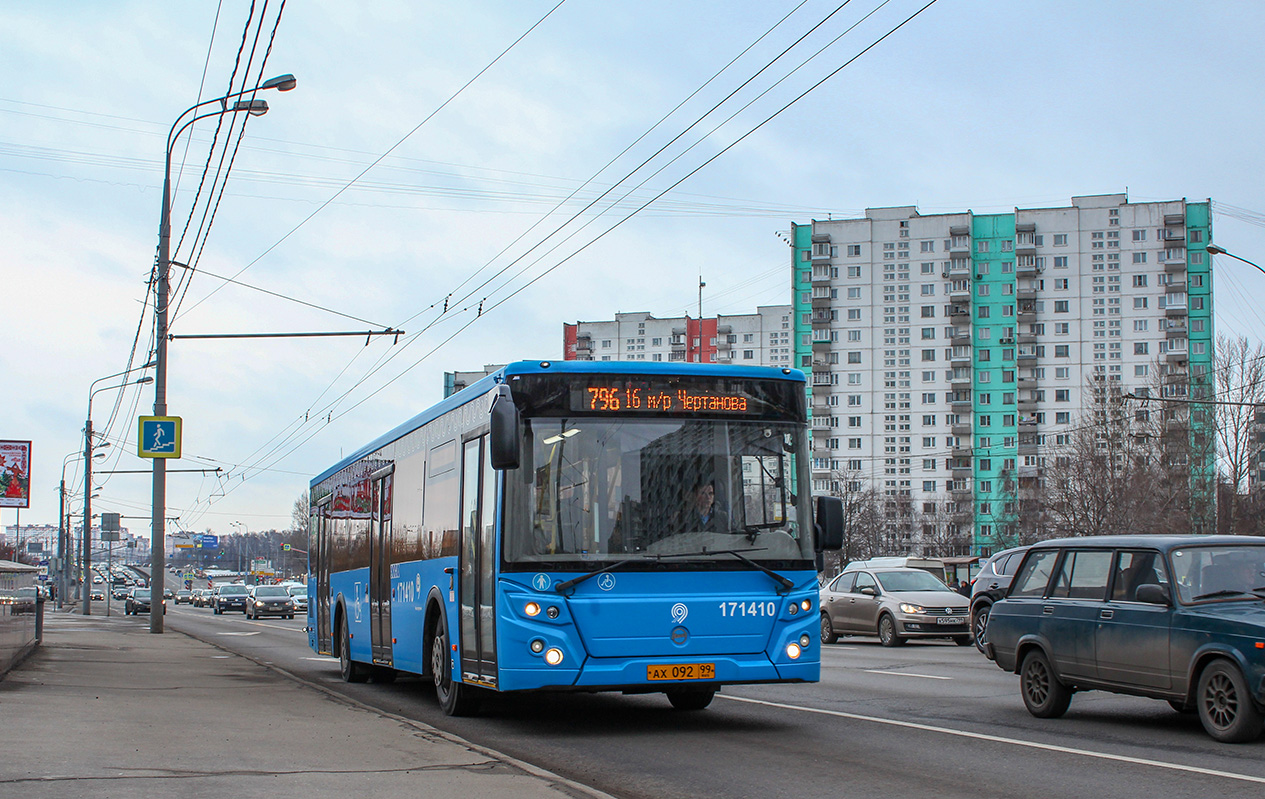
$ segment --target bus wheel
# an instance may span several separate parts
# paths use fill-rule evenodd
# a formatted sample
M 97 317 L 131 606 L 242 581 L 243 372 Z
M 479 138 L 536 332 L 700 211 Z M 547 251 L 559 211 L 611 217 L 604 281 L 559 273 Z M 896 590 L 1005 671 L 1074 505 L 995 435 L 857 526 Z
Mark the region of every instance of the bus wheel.
M 438 701 L 445 714 L 451 716 L 468 716 L 477 712 L 480 703 L 474 687 L 457 682 L 452 679 L 450 650 L 445 619 L 441 616 L 432 642 L 431 653 L 431 667 Z
M 671 690 L 666 692 L 667 698 L 676 710 L 685 711 L 695 711 L 704 709 L 712 702 L 716 690 L 686 690 Z
M 351 683 L 364 682 L 367 675 L 364 667 L 352 660 L 350 654 L 350 639 L 345 616 L 339 616 L 339 634 L 341 643 L 339 652 L 340 674 L 343 681 Z

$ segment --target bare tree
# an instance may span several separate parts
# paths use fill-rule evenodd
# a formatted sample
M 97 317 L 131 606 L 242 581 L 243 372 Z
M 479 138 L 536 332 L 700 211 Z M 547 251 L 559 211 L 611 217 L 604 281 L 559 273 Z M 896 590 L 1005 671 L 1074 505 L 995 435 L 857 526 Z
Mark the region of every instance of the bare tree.
M 916 522 L 920 527 L 920 541 L 922 554 L 931 557 L 944 557 L 963 556 L 969 554 L 971 542 L 971 526 L 968 515 L 960 512 L 951 496 L 942 496 L 934 499 L 924 501 L 921 508 L 916 514 Z
M 1155 532 L 1158 519 L 1157 482 L 1160 478 L 1149 410 L 1135 410 L 1115 382 L 1092 378 L 1087 383 L 1087 403 L 1065 446 L 1054 450 L 1047 462 L 1043 489 L 1045 518 L 1053 535 L 1070 536 Z
M 1214 384 L 1218 403 L 1215 407 L 1216 435 L 1223 481 L 1227 489 L 1221 492 L 1222 505 L 1219 532 L 1240 533 L 1244 502 L 1253 459 L 1260 446 L 1254 439 L 1256 414 L 1259 406 L 1265 405 L 1265 346 L 1259 343 L 1252 347 L 1244 336 L 1233 339 L 1223 336 L 1217 339 L 1214 367 Z

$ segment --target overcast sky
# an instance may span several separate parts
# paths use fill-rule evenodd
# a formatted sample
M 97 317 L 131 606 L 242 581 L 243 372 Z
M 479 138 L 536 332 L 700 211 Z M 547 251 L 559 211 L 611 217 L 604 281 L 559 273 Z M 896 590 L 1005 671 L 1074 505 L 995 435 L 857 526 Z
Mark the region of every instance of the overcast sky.
M 175 334 L 405 329 L 401 341 L 352 339 L 174 341 L 170 349 L 169 412 L 184 418 L 184 456 L 171 469 L 223 468 L 222 476 L 180 473 L 168 477 L 169 512 L 185 530 L 286 528 L 292 504 L 312 475 L 441 398 L 443 371 L 560 355 L 564 321 L 607 319 L 624 310 L 673 316 L 695 308 L 698 274 L 705 278 L 704 314 L 738 313 L 789 300 L 789 255 L 777 232 L 826 215 L 860 215 L 866 207 L 915 204 L 926 213 L 1067 205 L 1073 195 L 1128 191 L 1131 200 L 1213 199 L 1215 242 L 1251 260 L 1265 262 L 1263 3 L 1255 2 L 1021 2 L 942 0 L 641 212 L 616 223 L 747 133 L 925 4 L 892 0 L 780 84 L 774 84 L 882 2 L 854 0 L 602 202 L 525 257 L 524 253 L 675 137 L 837 8 L 837 0 L 618 1 L 554 0 L 312 2 L 286 4 L 263 72 L 298 76 L 296 91 L 262 93 L 272 110 L 248 124 L 204 246 L 192 247 L 203 212 L 201 203 L 175 258 L 198 263 L 172 324 Z M 33 440 L 33 499 L 22 523 L 55 523 L 63 457 L 80 452 L 91 382 L 125 369 L 139 330 L 135 364 L 145 363 L 154 328 L 145 286 L 156 252 L 166 132 L 184 108 L 228 92 L 250 2 L 0 2 L 0 313 L 6 333 L 0 352 L 0 438 Z M 1261 337 L 1265 275 L 1221 256 L 1216 263 L 1216 325 L 1220 333 Z M 152 387 L 96 394 L 92 422 L 113 444 L 98 470 L 148 469 L 136 456 L 135 416 L 152 412 Z M 182 237 L 216 127 L 210 118 L 177 141 L 173 237 Z M 150 480 L 145 474 L 103 476 L 94 510 L 122 512 L 134 533 L 148 531 Z M 253 12 L 266 23 L 252 59 L 253 23 L 238 72 L 256 78 L 281 3 L 256 0 Z M 220 280 L 248 267 L 238 280 L 346 315 L 314 309 Z M 449 103 L 439 108 L 537 22 L 538 26 Z M 82 490 L 82 466 L 72 458 L 67 483 Z M 398 147 L 341 194 L 337 192 L 398 143 Z

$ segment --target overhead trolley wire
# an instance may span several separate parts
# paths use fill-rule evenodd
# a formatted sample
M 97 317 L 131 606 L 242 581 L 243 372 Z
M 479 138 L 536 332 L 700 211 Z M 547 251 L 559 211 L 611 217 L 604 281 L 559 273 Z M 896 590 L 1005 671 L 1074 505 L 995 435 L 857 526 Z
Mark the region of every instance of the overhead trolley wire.
M 265 257 L 317 215 L 411 137 L 506 55 L 554 13 L 567 0 L 560 0 L 529 28 L 413 128 L 354 177 L 340 188 L 317 208 L 259 255 L 242 267 L 233 277 L 238 277 Z M 219 291 L 224 286 L 221 284 L 191 306 L 190 312 Z

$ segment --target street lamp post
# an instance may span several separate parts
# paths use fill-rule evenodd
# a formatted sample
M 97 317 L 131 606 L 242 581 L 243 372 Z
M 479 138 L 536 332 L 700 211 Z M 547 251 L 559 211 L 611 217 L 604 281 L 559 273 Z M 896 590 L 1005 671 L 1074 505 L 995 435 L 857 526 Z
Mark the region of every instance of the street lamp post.
M 266 81 L 257 87 L 199 103 L 187 109 L 178 116 L 167 137 L 160 225 L 159 255 L 157 268 L 156 313 L 156 375 L 154 416 L 166 417 L 168 309 L 170 259 L 171 166 L 174 144 L 181 133 L 200 119 L 232 113 L 243 112 L 258 116 L 268 111 L 266 100 L 239 100 L 229 107 L 228 101 L 259 90 L 276 89 L 283 92 L 295 89 L 297 82 L 293 75 L 287 74 Z M 151 560 L 151 591 L 161 598 L 164 580 L 165 556 L 166 474 L 165 458 L 153 458 Z M 150 613 L 150 633 L 163 633 L 163 613 Z M 205 113 L 195 113 L 202 107 L 218 104 L 221 108 Z
M 90 389 L 85 426 L 84 459 L 84 531 L 82 547 L 83 569 L 84 581 L 83 581 L 81 614 L 91 616 L 91 581 L 88 574 L 91 564 L 91 524 L 92 474 L 91 470 L 94 451 L 91 411 L 92 400 L 96 393 L 123 388 L 128 386 L 152 383 L 154 379 L 148 376 L 111 386 L 94 389 L 97 383 L 119 377 L 150 366 L 146 365 L 125 371 L 96 380 L 90 385 Z M 109 442 L 104 442 L 99 448 L 109 447 Z
M 64 458 L 59 486 L 59 533 L 57 549 L 58 565 L 55 584 L 57 609 L 61 609 L 65 603 L 65 595 L 68 588 L 68 580 L 69 570 L 68 561 L 73 549 L 68 544 L 68 539 L 70 535 L 70 528 L 67 522 L 65 473 L 66 467 L 72 459 L 79 457 L 79 452 L 72 452 Z

